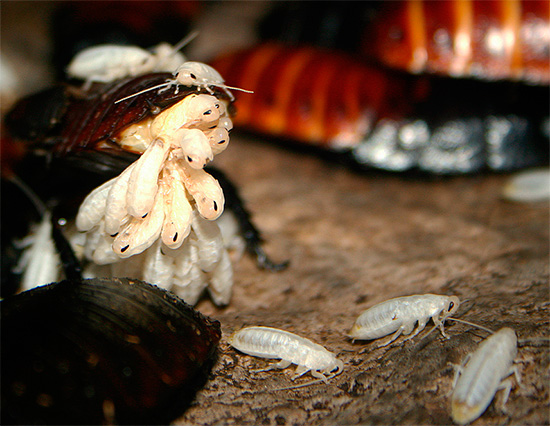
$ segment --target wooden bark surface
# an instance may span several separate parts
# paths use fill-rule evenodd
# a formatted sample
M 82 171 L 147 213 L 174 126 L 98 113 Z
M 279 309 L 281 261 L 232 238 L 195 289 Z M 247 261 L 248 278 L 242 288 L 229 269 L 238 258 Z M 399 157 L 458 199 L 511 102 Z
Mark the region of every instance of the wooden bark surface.
M 418 336 L 404 343 L 402 337 L 390 346 L 376 350 L 377 342 L 352 342 L 345 336 L 357 316 L 365 309 L 381 301 L 398 296 L 427 293 L 458 295 L 463 302 L 456 316 L 495 329 L 512 326 L 520 338 L 547 336 L 550 310 L 548 279 L 549 239 L 549 210 L 547 204 L 515 204 L 500 199 L 500 191 L 508 175 L 487 175 L 434 179 L 374 173 L 359 174 L 313 156 L 291 151 L 234 134 L 229 149 L 215 161 L 236 182 L 265 237 L 267 252 L 277 260 L 291 258 L 290 268 L 277 274 L 257 269 L 251 258 L 243 258 L 235 267 L 234 295 L 229 306 L 220 310 L 205 298 L 197 308 L 222 322 L 223 337 L 218 360 L 205 387 L 199 393 L 188 411 L 175 423 L 183 425 L 250 424 L 282 425 L 353 424 L 451 424 L 450 395 L 454 372 L 452 364 L 460 364 L 488 333 L 448 321 L 446 328 L 448 341 L 437 331 L 422 339 L 431 326 Z M 309 338 L 335 353 L 345 364 L 344 372 L 327 383 L 289 390 L 275 390 L 314 380 L 309 374 L 291 382 L 292 368 L 255 373 L 275 362 L 241 354 L 226 344 L 229 334 L 248 324 L 278 327 Z M 515 385 L 503 413 L 500 394 L 475 424 L 547 424 L 549 420 L 549 363 L 548 342 L 519 347 L 517 362 L 524 387 Z

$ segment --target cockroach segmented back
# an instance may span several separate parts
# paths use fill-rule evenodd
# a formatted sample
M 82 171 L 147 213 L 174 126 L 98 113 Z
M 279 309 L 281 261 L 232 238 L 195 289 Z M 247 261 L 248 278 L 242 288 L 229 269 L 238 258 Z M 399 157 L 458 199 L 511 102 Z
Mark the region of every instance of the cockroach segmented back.
M 274 43 L 267 43 L 257 48 L 227 55 L 215 61 L 214 65 L 232 86 L 243 87 L 254 92 L 254 95 L 238 95 L 235 104 L 237 111 L 234 122 L 237 126 L 244 125 L 253 130 L 276 136 L 288 137 L 337 149 L 349 148 L 358 144 L 366 133 L 372 128 L 375 118 L 384 117 L 399 118 L 409 111 L 408 104 L 400 101 L 400 97 L 417 98 L 416 85 L 410 90 L 405 78 L 392 79 L 384 72 L 355 61 L 343 54 L 337 54 L 308 47 L 290 48 Z
M 418 73 L 426 71 L 458 77 L 471 77 L 494 80 L 501 79 L 519 80 L 535 84 L 548 84 L 550 80 L 550 4 L 545 1 L 512 0 L 490 1 L 457 0 L 441 2 L 434 1 L 410 0 L 397 3 L 386 4 L 365 38 L 363 52 L 392 67 Z
M 548 158 L 547 137 L 542 130 L 548 113 L 547 93 L 542 86 L 523 84 L 508 80 L 489 83 L 479 79 L 462 78 L 458 79 L 425 74 L 421 76 L 383 68 L 378 64 L 367 64 L 364 59 L 310 46 L 290 47 L 281 44 L 265 43 L 254 48 L 222 56 L 213 65 L 225 75 L 228 84 L 254 90 L 254 95 L 239 95 L 236 102 L 235 126 L 279 138 L 321 147 L 334 152 L 349 152 L 349 160 L 361 167 L 371 167 L 392 171 L 403 171 L 414 169 L 437 174 L 471 173 L 486 168 L 497 170 L 510 170 L 542 164 Z

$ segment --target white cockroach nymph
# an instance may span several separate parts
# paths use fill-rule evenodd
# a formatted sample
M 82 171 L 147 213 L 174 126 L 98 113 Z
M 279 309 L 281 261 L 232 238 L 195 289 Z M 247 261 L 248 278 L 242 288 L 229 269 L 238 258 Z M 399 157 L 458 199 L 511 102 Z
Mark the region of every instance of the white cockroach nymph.
M 330 352 L 322 346 L 295 334 L 275 328 L 260 326 L 253 326 L 244 328 L 234 333 L 229 340 L 230 345 L 241 352 L 250 355 L 265 358 L 280 359 L 281 361 L 267 369 L 276 368 L 283 369 L 293 364 L 297 365 L 293 380 L 309 372 L 315 377 L 325 382 L 329 379 L 341 373 L 343 369 L 343 361 L 336 358 L 334 354 Z
M 192 169 L 202 169 L 206 166 L 207 162 L 212 161 L 214 156 L 209 139 L 200 129 L 179 129 L 178 134 L 180 141 L 180 145 L 184 154 L 184 158 Z
M 488 407 L 499 389 L 505 389 L 503 405 L 507 402 L 512 385 L 511 379 L 505 379 L 513 373 L 520 384 L 519 375 L 517 369 L 513 367 L 513 361 L 517 354 L 517 337 L 514 331 L 510 328 L 505 327 L 485 339 L 474 352 L 468 355 L 462 367 L 458 367 L 456 372 L 454 389 L 451 400 L 453 422 L 463 425 L 471 422 L 478 418 Z
M 46 210 L 40 223 L 33 226 L 33 232 L 22 240 L 16 242 L 16 246 L 24 250 L 13 272 L 22 273 L 21 288 L 23 291 L 31 289 L 37 285 L 48 284 L 56 280 L 60 271 L 61 262 L 54 243 L 51 237 L 52 231 L 51 213 Z
M 208 289 L 215 303 L 227 304 L 231 295 L 232 279 L 232 266 L 218 225 L 214 221 L 223 213 L 225 200 L 219 182 L 203 169 L 214 156 L 225 149 L 229 140 L 228 128 L 232 124 L 226 113 L 225 105 L 212 95 L 192 94 L 147 121 L 138 123 L 135 129 L 125 129 L 120 144 L 138 151 L 142 146 L 142 155 L 119 175 L 92 191 L 81 204 L 76 220 L 76 229 L 87 234 L 82 252 L 91 263 L 88 270 L 91 275 L 99 272 L 101 268 L 111 266 L 111 273 L 135 277 L 170 289 L 192 304 L 196 303 L 204 289 Z M 221 119 L 223 127 L 218 126 Z
M 217 180 L 203 170 L 199 170 L 186 167 L 182 165 L 179 170 L 181 178 L 185 185 L 189 194 L 192 196 L 195 201 L 197 210 L 205 218 L 211 220 L 217 219 L 223 211 L 223 206 L 225 201 L 223 192 Z
M 408 335 L 413 332 L 415 324 L 418 323 L 415 332 L 405 340 L 411 339 L 423 330 L 431 317 L 436 327 L 440 327 L 442 333 L 445 337 L 443 326 L 445 319 L 457 311 L 461 301 L 455 296 L 448 296 L 428 294 L 394 298 L 380 303 L 366 310 L 358 317 L 349 333 L 349 337 L 355 340 L 371 340 L 380 338 L 394 333 L 391 337 L 378 346 L 381 347 L 386 346 L 398 338 L 401 334 Z
M 502 191 L 502 196 L 506 199 L 510 201 L 527 203 L 536 202 L 548 202 L 550 199 L 550 168 L 535 168 L 537 169 L 526 170 L 515 174 L 506 183 Z
M 220 74 L 212 67 L 206 64 L 199 62 L 189 61 L 180 65 L 174 73 L 175 79 L 169 85 L 180 84 L 187 86 L 197 86 L 207 91 L 208 93 L 213 94 L 213 92 L 209 86 L 219 87 L 223 89 L 233 101 L 232 94 L 226 89 L 230 88 L 235 89 L 224 85 L 224 80 Z
M 180 247 L 183 241 L 189 235 L 191 223 L 191 217 L 193 209 L 191 204 L 188 200 L 184 184 L 181 180 L 174 164 L 166 169 L 164 178 L 160 183 L 164 186 L 160 189 L 166 194 L 166 207 L 164 222 L 161 236 L 163 244 L 172 249 L 176 249 Z
M 67 67 L 67 73 L 69 77 L 85 80 L 85 87 L 89 87 L 94 82 L 108 83 L 121 78 L 153 72 L 171 72 L 185 62 L 185 57 L 178 51 L 197 36 L 196 31 L 187 36 L 174 46 L 170 46 L 168 43 L 162 43 L 148 50 L 135 46 L 105 44 L 89 47 L 79 52 Z
M 175 93 L 179 92 L 178 84 L 186 86 L 195 86 L 206 91 L 210 94 L 214 93 L 210 86 L 217 87 L 223 90 L 232 102 L 235 98 L 228 89 L 240 91 L 247 93 L 252 93 L 254 92 L 244 89 L 225 85 L 222 76 L 211 66 L 201 62 L 187 61 L 180 65 L 173 74 L 174 78 L 168 80 L 164 83 L 151 87 L 128 96 L 117 100 L 115 103 L 121 102 L 146 92 L 158 89 L 161 91 L 169 90 L 172 86 L 176 86 Z

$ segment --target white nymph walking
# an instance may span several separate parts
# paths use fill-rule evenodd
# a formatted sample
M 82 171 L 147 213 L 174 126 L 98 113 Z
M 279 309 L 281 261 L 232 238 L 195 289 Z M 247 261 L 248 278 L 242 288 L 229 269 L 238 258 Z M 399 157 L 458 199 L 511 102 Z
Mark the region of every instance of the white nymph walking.
M 265 358 L 281 359 L 281 361 L 267 369 L 276 368 L 283 369 L 293 364 L 297 365 L 293 380 L 309 372 L 316 378 L 321 379 L 326 383 L 328 379 L 340 374 L 343 369 L 343 362 L 322 346 L 295 334 L 275 328 L 260 326 L 253 326 L 244 328 L 234 333 L 229 340 L 231 346 L 244 353 L 250 355 Z
M 415 325 L 418 321 L 416 331 L 405 340 L 411 339 L 423 330 L 431 317 L 436 327 L 440 327 L 442 333 L 445 337 L 443 326 L 445 319 L 457 311 L 461 301 L 455 296 L 450 296 L 427 294 L 394 298 L 380 303 L 366 310 L 358 317 L 349 333 L 349 337 L 355 340 L 371 340 L 380 338 L 394 333 L 388 340 L 381 343 L 379 347 L 386 346 L 398 338 L 401 334 L 408 335 L 412 333 Z

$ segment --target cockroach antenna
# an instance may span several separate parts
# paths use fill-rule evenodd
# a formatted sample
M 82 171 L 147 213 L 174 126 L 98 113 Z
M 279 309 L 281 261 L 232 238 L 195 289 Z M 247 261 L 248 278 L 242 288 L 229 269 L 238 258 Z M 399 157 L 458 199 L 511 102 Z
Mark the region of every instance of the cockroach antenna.
M 255 92 L 253 91 L 241 88 L 230 86 L 223 84 L 211 84 L 212 86 L 217 87 L 223 88 L 225 89 L 229 89 L 246 93 L 252 94 Z
M 47 206 L 45 204 L 30 186 L 29 186 L 15 174 L 6 177 L 11 182 L 24 193 L 31 202 L 41 216 L 44 216 L 48 210 Z
M 173 51 L 174 53 L 180 50 L 192 41 L 199 35 L 199 31 L 194 31 L 192 32 L 186 36 L 175 45 L 174 44 Z
M 465 320 L 449 317 L 445 319 L 461 323 L 472 326 L 487 332 L 491 334 L 492 334 L 496 333 L 494 331 L 490 329 L 475 323 L 470 322 Z
M 171 79 L 166 82 L 155 86 L 151 87 L 135 93 L 126 97 L 119 99 L 114 102 L 114 104 L 118 104 L 119 103 L 137 96 L 142 94 L 156 89 L 159 88 L 167 87 L 173 84 Z

